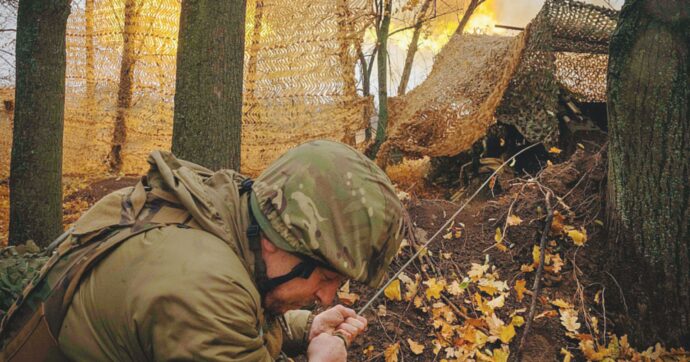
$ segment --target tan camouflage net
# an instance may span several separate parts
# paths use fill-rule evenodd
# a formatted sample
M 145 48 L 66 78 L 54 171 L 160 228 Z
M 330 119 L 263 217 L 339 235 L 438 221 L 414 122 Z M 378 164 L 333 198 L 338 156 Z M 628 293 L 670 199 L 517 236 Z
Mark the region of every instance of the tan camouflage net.
M 371 102 L 356 96 L 354 66 L 357 46 L 371 13 L 370 0 L 319 0 L 313 1 L 251 0 L 247 3 L 245 63 L 245 94 L 242 141 L 242 172 L 256 174 L 286 149 L 311 139 L 326 138 L 354 143 L 354 132 L 365 127 Z M 120 84 L 120 67 L 123 54 L 134 62 L 131 92 L 132 96 L 131 107 L 119 110 L 124 113 L 127 135 L 122 152 L 124 173 L 140 173 L 146 170 L 146 156 L 152 149 L 169 149 L 171 145 L 177 39 L 180 8 L 180 0 L 86 0 L 86 9 L 74 6 L 68 22 L 64 155 L 63 171 L 67 174 L 102 174 L 108 171 L 107 160 L 112 144 L 114 124 L 118 111 L 118 91 Z M 0 179 L 9 175 L 9 144 L 6 137 L 0 137 Z M 11 126 L 4 115 L 0 119 L 2 134 Z M 130 47 L 123 49 L 123 32 L 128 35 Z
M 383 146 L 380 156 L 384 164 L 391 150 L 397 149 L 410 156 L 453 156 L 470 148 L 472 144 L 483 137 L 487 128 L 497 121 L 515 126 L 530 142 L 542 141 L 548 145 L 558 141 L 558 123 L 557 116 L 559 97 L 564 91 L 582 102 L 605 102 L 605 80 L 609 37 L 615 26 L 617 11 L 571 0 L 548 0 L 536 17 L 521 34 L 514 38 L 495 36 L 455 35 L 438 56 L 429 78 L 415 90 L 393 101 L 395 110 L 391 117 L 392 128 L 389 139 Z
M 524 36 L 517 38 L 482 35 L 461 35 L 455 34 L 436 58 L 432 71 L 425 81 L 406 95 L 393 100 L 390 107 L 392 130 L 389 141 L 384 144 L 381 153 L 384 157 L 391 146 L 395 145 L 409 154 L 434 156 L 455 155 L 463 150 L 485 134 L 488 126 L 494 123 L 494 112 L 501 100 L 519 60 L 524 44 L 521 40 Z

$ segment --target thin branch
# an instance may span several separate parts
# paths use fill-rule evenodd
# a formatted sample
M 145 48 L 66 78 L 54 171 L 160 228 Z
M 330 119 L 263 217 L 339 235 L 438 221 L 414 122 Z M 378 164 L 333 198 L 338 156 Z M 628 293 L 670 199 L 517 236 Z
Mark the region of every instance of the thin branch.
M 546 197 L 546 204 L 548 216 L 547 216 L 541 237 L 540 244 L 540 261 L 533 285 L 532 292 L 532 298 L 528 317 L 525 328 L 520 341 L 517 353 L 517 361 L 521 360 L 521 355 L 524 343 L 531 327 L 536 309 L 536 303 L 540 291 L 541 283 L 540 283 L 545 261 L 545 246 L 555 211 L 552 208 L 550 200 L 551 192 L 547 192 Z

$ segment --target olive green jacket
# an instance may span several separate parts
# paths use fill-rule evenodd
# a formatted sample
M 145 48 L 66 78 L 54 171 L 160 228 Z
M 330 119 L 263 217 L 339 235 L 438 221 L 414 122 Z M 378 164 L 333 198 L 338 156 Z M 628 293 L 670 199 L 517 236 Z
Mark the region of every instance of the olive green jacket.
M 91 361 L 164 360 L 269 361 L 279 358 L 281 349 L 293 355 L 305 350 L 311 312 L 305 311 L 292 311 L 285 314 L 286 332 L 282 330 L 276 318 L 268 317 L 262 307 L 261 298 L 254 281 L 254 259 L 246 235 L 248 224 L 247 194 L 240 195 L 238 185 L 245 177 L 228 170 L 213 172 L 178 159 L 166 152 L 153 152 L 149 158 L 152 167 L 146 178 L 135 187 L 121 190 L 107 196 L 86 213 L 75 225 L 74 235 L 88 235 L 106 227 L 134 220 L 135 225 L 141 222 L 171 224 L 131 237 L 99 263 L 81 283 L 69 309 L 59 334 L 59 345 L 70 359 Z

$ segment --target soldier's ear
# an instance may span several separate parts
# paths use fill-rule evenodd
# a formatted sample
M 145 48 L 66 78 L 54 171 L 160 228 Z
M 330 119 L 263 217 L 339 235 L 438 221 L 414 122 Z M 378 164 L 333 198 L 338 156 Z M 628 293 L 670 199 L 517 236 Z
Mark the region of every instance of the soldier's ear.
M 275 245 L 271 242 L 262 234 L 261 239 L 261 243 L 262 249 L 264 253 L 274 253 L 279 250 Z

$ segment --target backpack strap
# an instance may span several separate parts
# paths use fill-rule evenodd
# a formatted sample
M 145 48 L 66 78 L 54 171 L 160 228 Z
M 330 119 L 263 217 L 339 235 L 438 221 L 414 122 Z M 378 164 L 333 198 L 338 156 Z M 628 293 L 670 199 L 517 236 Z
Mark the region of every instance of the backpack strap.
M 170 224 L 149 224 L 138 229 L 128 228 L 116 230 L 102 240 L 90 243 L 85 249 L 82 256 L 71 266 L 58 283 L 56 287 L 45 302 L 46 318 L 50 327 L 51 333 L 57 338 L 61 327 L 65 317 L 80 283 L 84 276 L 99 262 L 123 242 L 134 236 L 151 230 L 169 225 Z
M 81 281 L 101 260 L 125 241 L 134 236 L 153 229 L 173 225 L 178 223 L 150 223 L 136 228 L 128 227 L 105 230 L 92 238 L 87 243 L 71 248 L 62 255 L 54 254 L 53 260 L 46 273 L 54 266 L 62 262 L 67 264 L 60 265 L 59 270 L 66 270 L 55 281 L 55 285 L 42 300 L 32 309 L 28 309 L 33 302 L 28 302 L 26 297 L 17 301 L 4 318 L 0 331 L 0 341 L 7 341 L 0 353 L 0 361 L 18 361 L 39 360 L 62 361 L 66 360 L 59 347 L 58 338 L 62 324 Z M 31 293 L 42 293 L 41 284 L 47 280 L 42 280 L 28 287 L 25 296 Z M 11 324 L 17 324 L 21 325 L 18 329 L 13 331 L 8 330 Z

